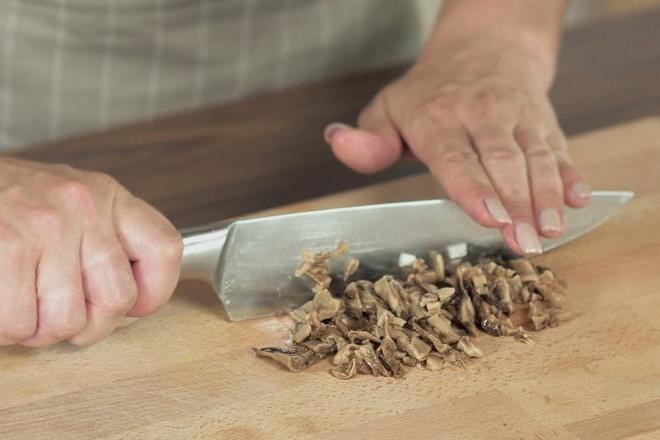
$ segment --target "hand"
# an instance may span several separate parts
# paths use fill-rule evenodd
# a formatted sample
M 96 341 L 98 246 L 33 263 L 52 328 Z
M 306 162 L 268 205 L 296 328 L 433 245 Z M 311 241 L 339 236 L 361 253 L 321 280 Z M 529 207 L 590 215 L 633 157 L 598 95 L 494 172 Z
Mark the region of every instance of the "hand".
M 110 334 L 125 316 L 144 316 L 154 311 L 169 299 L 178 280 L 182 250 L 181 236 L 159 212 L 131 194 L 107 174 L 75 170 L 66 166 L 41 164 L 25 161 L 2 158 L 0 162 L 0 323 L 0 345 L 19 344 L 32 347 L 45 346 L 65 340 L 77 345 L 89 344 Z
M 477 222 L 484 226 L 501 228 L 504 239 L 517 254 L 541 253 L 538 233 L 546 237 L 557 237 L 564 229 L 564 204 L 579 208 L 588 202 L 590 191 L 568 156 L 566 141 L 547 96 L 552 76 L 524 47 L 510 41 L 475 36 L 450 42 L 426 54 L 401 78 L 384 88 L 360 114 L 357 129 L 340 123 L 327 126 L 325 135 L 338 159 L 354 170 L 365 173 L 377 172 L 391 165 L 408 151 L 423 161 L 453 199 Z

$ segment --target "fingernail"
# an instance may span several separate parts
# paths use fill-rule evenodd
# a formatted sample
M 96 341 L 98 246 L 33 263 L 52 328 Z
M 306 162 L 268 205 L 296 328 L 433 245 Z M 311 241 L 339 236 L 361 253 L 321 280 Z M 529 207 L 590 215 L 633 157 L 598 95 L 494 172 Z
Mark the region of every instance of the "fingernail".
M 493 197 L 484 199 L 484 203 L 489 213 L 493 219 L 499 223 L 504 224 L 511 224 L 512 222 L 511 218 L 506 210 L 499 200 Z
M 586 184 L 582 182 L 577 182 L 579 183 L 574 184 L 572 188 L 573 193 L 579 198 L 588 198 L 591 196 L 591 192 L 589 188 Z
M 557 232 L 561 231 L 561 221 L 559 213 L 556 209 L 546 208 L 541 211 L 540 216 L 540 225 L 542 230 L 548 232 Z
M 331 143 L 334 136 L 339 132 L 350 127 L 346 124 L 340 123 L 335 123 L 337 122 L 329 124 L 324 131 L 324 138 L 327 143 Z
M 537 233 L 534 227 L 527 223 L 520 223 L 515 226 L 515 238 L 522 251 L 528 254 L 538 254 L 542 253 L 542 247 Z

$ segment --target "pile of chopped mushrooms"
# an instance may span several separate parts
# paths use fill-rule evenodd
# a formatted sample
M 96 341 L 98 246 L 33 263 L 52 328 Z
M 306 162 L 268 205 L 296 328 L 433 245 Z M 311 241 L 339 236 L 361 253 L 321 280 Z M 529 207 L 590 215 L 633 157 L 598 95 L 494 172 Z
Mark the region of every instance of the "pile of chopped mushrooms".
M 427 261 L 414 257 L 406 262 L 398 278 L 388 273 L 376 281 L 350 280 L 360 265 L 356 258 L 348 259 L 343 276 L 344 291 L 335 297 L 331 292 L 331 259 L 347 254 L 348 246 L 341 242 L 336 250 L 320 253 L 304 252 L 302 263 L 294 275 L 309 278 L 313 283 L 314 298 L 289 314 L 294 322 L 289 343 L 284 347 L 264 347 L 256 350 L 258 354 L 276 360 L 295 373 L 325 358 L 332 357 L 330 374 L 346 380 L 360 374 L 400 378 L 409 368 L 422 366 L 432 370 L 464 363 L 467 359 L 482 357 L 482 352 L 472 341 L 482 332 L 495 336 L 511 336 L 523 341 L 529 341 L 525 329 L 537 331 L 547 327 L 553 327 L 569 317 L 565 307 L 565 285 L 551 270 L 536 265 L 525 259 L 484 259 L 475 264 L 465 261 L 446 263 L 441 253 L 431 252 Z

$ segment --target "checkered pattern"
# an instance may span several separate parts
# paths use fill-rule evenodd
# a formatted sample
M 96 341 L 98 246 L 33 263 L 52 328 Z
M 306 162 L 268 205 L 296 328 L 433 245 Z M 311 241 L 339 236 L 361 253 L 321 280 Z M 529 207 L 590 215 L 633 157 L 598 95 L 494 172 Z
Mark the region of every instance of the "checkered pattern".
M 0 0 L 0 148 L 7 150 L 31 144 L 214 103 L 226 102 L 257 93 L 410 59 L 419 48 L 423 38 L 419 3 L 424 3 L 423 13 L 433 14 L 435 0 L 404 1 L 400 0 Z

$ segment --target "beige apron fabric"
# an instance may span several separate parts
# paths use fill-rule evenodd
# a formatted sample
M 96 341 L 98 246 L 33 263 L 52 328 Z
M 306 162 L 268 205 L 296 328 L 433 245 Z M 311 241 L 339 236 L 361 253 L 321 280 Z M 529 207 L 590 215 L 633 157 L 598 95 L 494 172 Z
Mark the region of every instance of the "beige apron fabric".
M 213 103 L 226 102 L 253 94 L 350 72 L 410 60 L 418 50 L 435 8 L 432 0 L 34 0 L 0 0 L 0 148 L 7 150 L 35 143 Z

